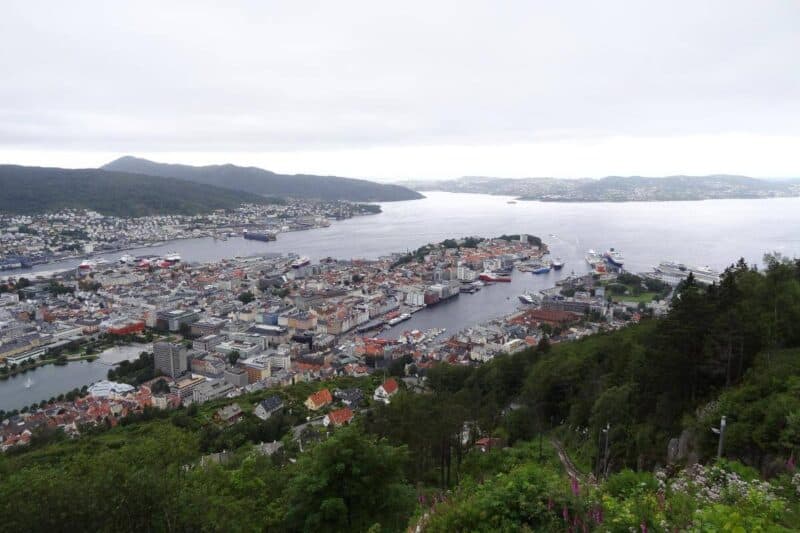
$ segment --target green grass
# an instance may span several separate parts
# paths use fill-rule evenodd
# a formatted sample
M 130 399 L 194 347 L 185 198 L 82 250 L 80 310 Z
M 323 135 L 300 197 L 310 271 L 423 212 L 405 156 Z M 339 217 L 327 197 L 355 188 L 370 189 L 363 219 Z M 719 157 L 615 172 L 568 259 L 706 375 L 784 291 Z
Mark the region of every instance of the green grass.
M 644 292 L 636 296 L 631 294 L 625 295 L 613 296 L 614 301 L 626 302 L 647 303 L 651 302 L 658 294 L 654 292 Z

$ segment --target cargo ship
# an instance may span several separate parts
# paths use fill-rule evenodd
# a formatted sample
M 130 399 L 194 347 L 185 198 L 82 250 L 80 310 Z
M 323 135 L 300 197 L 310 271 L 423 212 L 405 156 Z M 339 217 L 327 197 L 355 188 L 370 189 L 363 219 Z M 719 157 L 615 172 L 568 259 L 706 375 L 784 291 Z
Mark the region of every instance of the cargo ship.
M 244 239 L 261 241 L 265 242 L 276 241 L 276 234 L 273 232 L 263 231 L 265 232 L 256 232 L 245 230 L 242 235 Z
M 481 281 L 498 282 L 511 282 L 511 276 L 500 275 L 493 272 L 487 272 L 480 273 L 479 278 Z

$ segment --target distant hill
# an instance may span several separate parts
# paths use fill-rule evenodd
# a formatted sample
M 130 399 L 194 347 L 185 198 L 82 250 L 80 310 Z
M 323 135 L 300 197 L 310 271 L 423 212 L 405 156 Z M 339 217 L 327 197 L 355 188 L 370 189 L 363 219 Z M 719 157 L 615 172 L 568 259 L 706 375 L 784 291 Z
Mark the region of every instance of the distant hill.
M 626 177 L 612 176 L 596 179 L 523 178 L 519 179 L 481 177 L 463 177 L 455 180 L 408 182 L 404 184 L 418 190 L 437 190 L 453 192 L 479 193 L 515 196 L 527 200 L 560 201 L 666 201 L 741 198 L 759 198 L 800 196 L 800 180 L 766 180 L 734 175 L 710 175 L 708 176 Z
M 365 180 L 328 176 L 304 175 L 284 175 L 253 167 L 241 167 L 229 164 L 197 167 L 187 165 L 159 163 L 130 156 L 126 156 L 105 165 L 102 169 L 174 178 L 257 194 L 284 197 L 288 196 L 301 198 L 356 201 L 360 202 L 409 200 L 423 198 L 421 194 L 399 185 L 381 184 Z
M 258 195 L 174 179 L 95 169 L 70 169 L 0 165 L 0 212 L 19 214 L 32 214 L 67 208 L 82 208 L 94 210 L 107 215 L 126 216 L 140 216 L 152 214 L 195 214 L 214 210 L 235 208 L 244 203 L 268 203 L 273 200 Z

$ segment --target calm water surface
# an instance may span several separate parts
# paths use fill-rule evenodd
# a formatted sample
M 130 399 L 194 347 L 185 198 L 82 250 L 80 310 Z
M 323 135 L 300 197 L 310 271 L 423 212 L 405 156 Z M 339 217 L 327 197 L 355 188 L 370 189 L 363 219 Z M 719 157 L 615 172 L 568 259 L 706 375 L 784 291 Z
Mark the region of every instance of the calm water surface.
M 93 362 L 83 361 L 69 363 L 65 366 L 47 365 L 7 379 L 0 382 L 0 409 L 8 411 L 48 399 L 76 388 L 80 388 L 99 380 L 106 379 L 109 370 L 116 364 L 125 359 L 137 359 L 141 351 L 152 351 L 152 345 L 133 345 L 129 346 L 110 348 L 99 354 L 99 358 Z M 31 383 L 27 387 L 29 378 Z

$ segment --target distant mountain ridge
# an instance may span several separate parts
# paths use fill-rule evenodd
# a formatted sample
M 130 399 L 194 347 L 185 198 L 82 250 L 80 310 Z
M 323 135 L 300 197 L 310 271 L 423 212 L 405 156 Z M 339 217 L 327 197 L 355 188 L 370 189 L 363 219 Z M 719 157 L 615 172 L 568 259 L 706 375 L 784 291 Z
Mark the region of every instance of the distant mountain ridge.
M 597 179 L 587 178 L 570 179 L 548 178 L 527 178 L 513 179 L 469 176 L 452 180 L 404 182 L 407 186 L 420 190 L 438 190 L 450 192 L 476 193 L 515 196 L 524 200 L 562 201 L 677 201 L 715 199 L 789 197 L 800 196 L 800 180 L 766 180 L 736 175 L 721 175 L 693 176 L 678 175 L 666 177 L 612 176 Z
M 156 214 L 197 214 L 219 209 L 230 209 L 238 207 L 243 203 L 270 203 L 276 201 L 259 195 L 170 178 L 157 177 L 98 169 L 70 169 L 0 165 L 0 212 L 15 214 L 36 214 L 68 208 L 89 209 L 108 215 L 123 216 L 140 216 Z
M 288 196 L 302 198 L 328 200 L 343 200 L 360 202 L 393 201 L 409 200 L 423 198 L 421 194 L 399 185 L 375 183 L 367 180 L 329 176 L 322 176 L 302 174 L 288 175 L 279 174 L 256 167 L 242 167 L 229 164 L 222 165 L 196 166 L 160 163 L 131 156 L 124 156 L 103 166 L 103 170 L 109 170 L 173 178 L 256 194 L 283 197 Z

